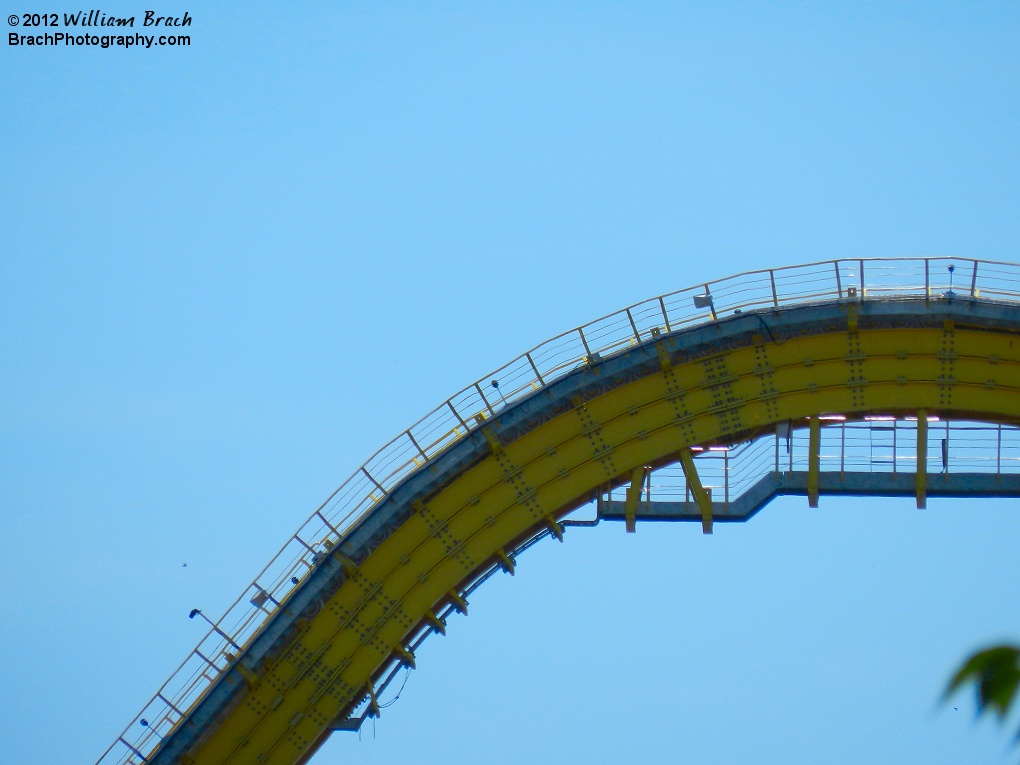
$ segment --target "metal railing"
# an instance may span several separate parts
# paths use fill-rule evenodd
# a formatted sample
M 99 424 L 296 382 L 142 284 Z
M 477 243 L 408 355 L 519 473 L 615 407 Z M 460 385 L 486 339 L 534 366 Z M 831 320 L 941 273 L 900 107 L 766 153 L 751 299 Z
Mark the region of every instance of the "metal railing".
M 824 417 L 820 434 L 819 468 L 821 472 L 886 473 L 915 473 L 917 469 L 917 421 L 914 417 L 871 416 L 859 421 L 847 421 L 838 415 Z M 789 435 L 772 434 L 729 447 L 717 446 L 694 451 L 699 477 L 714 502 L 727 504 L 736 500 L 767 474 L 809 470 L 809 443 L 808 420 L 792 424 Z M 955 420 L 950 421 L 928 416 L 926 470 L 927 474 L 985 473 L 995 475 L 1020 475 L 1020 427 L 1007 425 Z M 694 510 L 697 505 L 680 464 L 672 463 L 652 472 L 642 492 L 642 501 L 678 502 L 687 504 Z M 608 500 L 622 499 L 625 492 L 618 490 L 607 495 Z
M 1020 302 L 1020 265 L 963 258 L 833 259 L 804 265 L 754 271 L 713 281 L 646 300 L 549 339 L 457 393 L 377 451 L 313 513 L 209 631 L 192 652 L 100 758 L 96 765 L 139 765 L 148 757 L 299 583 L 320 556 L 335 545 L 401 481 L 497 412 L 593 359 L 617 353 L 656 336 L 703 323 L 734 312 L 829 300 L 958 295 Z

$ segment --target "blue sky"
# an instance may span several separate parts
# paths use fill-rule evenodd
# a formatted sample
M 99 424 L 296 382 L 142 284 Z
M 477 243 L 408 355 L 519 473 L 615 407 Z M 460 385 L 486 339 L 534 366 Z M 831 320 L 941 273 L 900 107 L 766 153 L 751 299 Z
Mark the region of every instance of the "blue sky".
M 120 50 L 3 47 L 0 95 L 0 577 L 8 584 L 0 635 L 0 748 L 12 763 L 92 763 L 202 636 L 190 608 L 220 614 L 314 508 L 377 447 L 464 385 L 548 337 L 648 296 L 755 268 L 829 258 L 944 254 L 1016 261 L 1020 210 L 1020 11 L 1010 3 L 678 4 L 229 3 L 159 8 L 192 15 L 191 47 Z M 923 514 L 909 502 L 824 499 L 817 512 L 792 499 L 775 503 L 747 526 L 722 527 L 709 539 L 692 526 L 574 530 L 562 547 L 548 541 L 522 556 L 517 576 L 492 579 L 444 637 L 426 642 L 400 701 L 360 735 L 335 736 L 314 763 L 533 761 L 949 763 L 1014 760 L 995 725 L 975 723 L 969 697 L 943 710 L 936 703 L 951 666 L 976 645 L 1020 635 L 1014 503 L 933 501 Z M 109 1 L 104 13 L 143 16 L 145 6 Z

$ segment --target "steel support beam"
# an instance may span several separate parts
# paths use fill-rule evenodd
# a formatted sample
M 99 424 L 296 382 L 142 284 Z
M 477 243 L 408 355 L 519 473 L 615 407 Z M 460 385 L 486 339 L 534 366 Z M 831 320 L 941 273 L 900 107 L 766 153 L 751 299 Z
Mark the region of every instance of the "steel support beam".
M 808 474 L 808 499 L 809 507 L 818 508 L 820 460 L 820 420 L 818 415 L 812 415 L 809 421 L 809 451 Z
M 636 513 L 641 493 L 647 473 L 647 469 L 643 466 L 634 469 L 631 478 L 631 483 L 626 492 L 626 521 L 625 526 L 627 534 L 636 532 Z
M 703 486 L 694 463 L 692 450 L 688 447 L 684 447 L 680 452 L 680 460 L 683 471 L 701 514 L 703 534 L 711 534 L 713 530 L 713 522 L 712 503 L 710 498 Z
M 915 487 L 916 505 L 918 509 L 926 508 L 927 484 L 927 410 L 920 408 L 917 412 L 917 458 Z

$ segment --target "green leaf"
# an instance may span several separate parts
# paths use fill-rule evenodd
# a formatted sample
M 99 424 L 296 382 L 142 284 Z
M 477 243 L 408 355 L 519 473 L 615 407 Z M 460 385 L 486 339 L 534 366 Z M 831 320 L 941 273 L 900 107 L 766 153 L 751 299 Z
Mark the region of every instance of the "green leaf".
M 1007 715 L 1016 697 L 1020 681 L 1020 647 L 1007 645 L 992 647 L 975 653 L 963 664 L 950 681 L 945 693 L 944 700 L 972 681 L 975 685 L 979 715 L 989 711 L 995 713 L 1000 720 Z

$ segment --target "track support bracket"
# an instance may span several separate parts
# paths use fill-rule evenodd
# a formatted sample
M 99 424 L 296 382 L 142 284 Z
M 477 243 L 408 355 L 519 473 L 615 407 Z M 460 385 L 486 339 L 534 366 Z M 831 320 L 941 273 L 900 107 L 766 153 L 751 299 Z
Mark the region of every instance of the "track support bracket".
M 820 419 L 818 415 L 812 415 L 809 420 L 809 457 L 807 483 L 807 490 L 809 507 L 818 508 L 819 488 L 820 456 Z
M 693 454 L 688 446 L 680 450 L 679 456 L 682 468 L 696 502 L 701 512 L 702 520 L 702 529 L 704 534 L 713 534 L 713 528 L 712 501 L 703 486 L 694 463 Z
M 917 459 L 915 488 L 917 509 L 926 509 L 927 484 L 926 480 L 927 476 L 927 410 L 920 408 L 917 412 Z
M 642 466 L 632 470 L 631 483 L 626 492 L 625 519 L 626 533 L 634 533 L 636 530 L 636 512 L 643 486 L 648 472 L 646 467 Z

